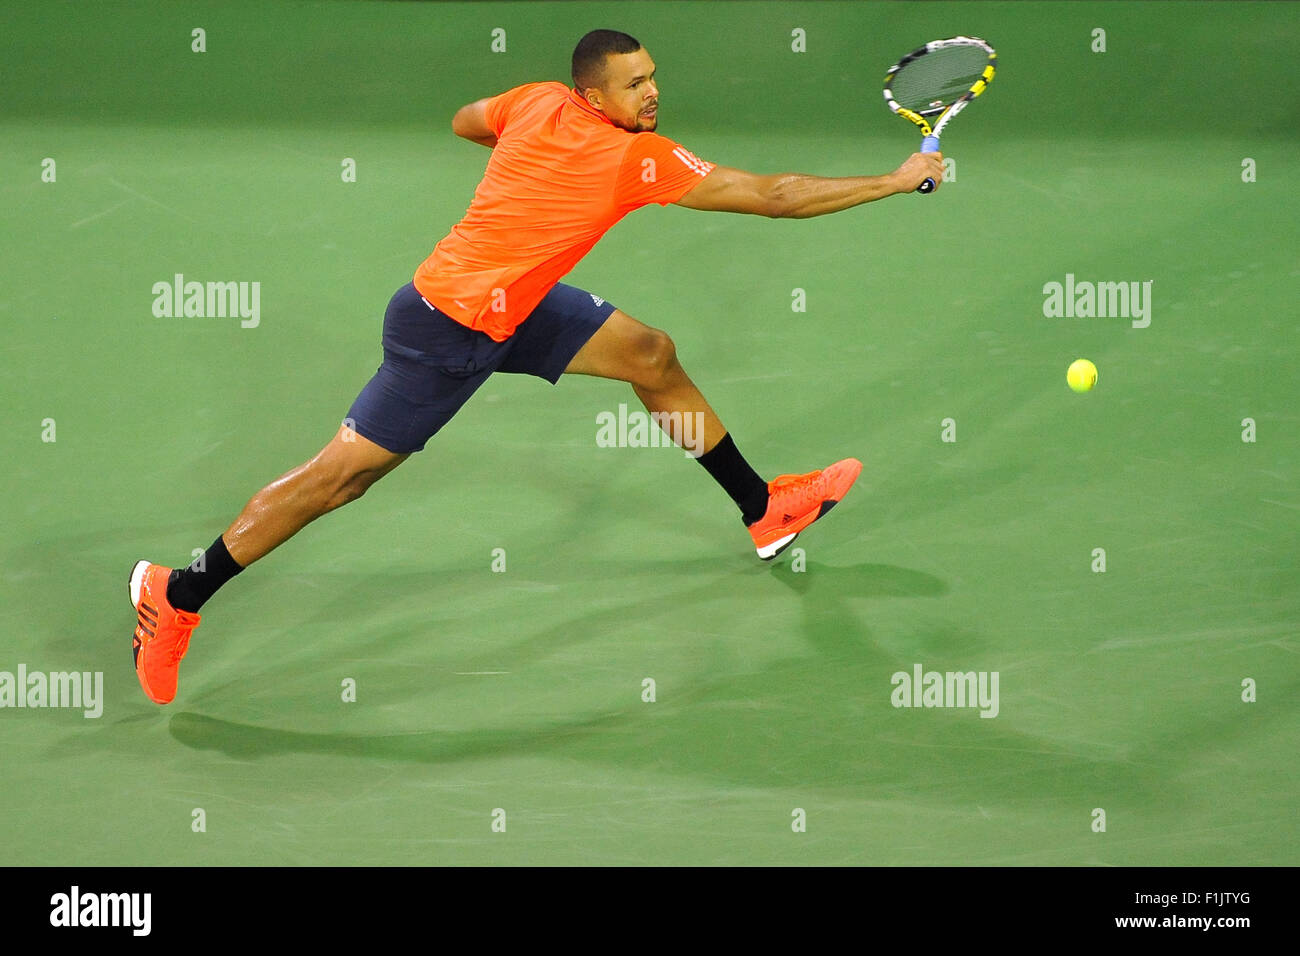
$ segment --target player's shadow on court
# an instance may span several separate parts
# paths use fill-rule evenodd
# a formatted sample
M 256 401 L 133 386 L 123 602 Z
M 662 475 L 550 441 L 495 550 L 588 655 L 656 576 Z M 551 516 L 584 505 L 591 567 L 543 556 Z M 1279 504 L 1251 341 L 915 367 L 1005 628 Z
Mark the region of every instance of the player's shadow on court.
M 802 571 L 794 571 L 792 563 L 783 562 L 770 568 L 772 577 L 802 596 L 821 592 L 838 597 L 935 597 L 947 593 L 948 588 L 943 580 L 927 573 L 894 565 L 868 564 L 841 567 L 813 564 Z
M 202 750 L 215 750 L 235 759 L 248 759 L 285 754 L 306 754 L 429 762 L 448 762 L 497 754 L 506 754 L 554 745 L 557 733 L 563 734 L 563 728 L 548 728 L 531 731 L 490 729 L 474 731 L 400 733 L 391 735 L 305 732 L 275 729 L 225 720 L 182 711 L 171 718 L 167 727 L 174 739 L 185 746 Z
M 802 571 L 792 562 L 783 561 L 769 568 L 771 578 L 797 595 L 800 603 L 802 635 L 822 659 L 843 659 L 853 666 L 864 666 L 878 655 L 872 633 L 872 612 L 882 600 L 897 598 L 933 598 L 945 594 L 949 588 L 943 580 L 924 572 L 892 565 L 864 564 L 840 567 L 810 563 Z
M 169 720 L 169 732 L 179 743 L 195 749 L 216 750 L 235 758 L 248 759 L 292 753 L 315 753 L 335 756 L 441 762 L 553 749 L 605 750 L 601 738 L 608 733 L 624 744 L 637 719 L 630 714 L 606 714 L 561 720 L 540 727 L 381 734 L 313 732 L 274 729 L 181 711 Z M 843 675 L 846 661 L 856 668 L 880 663 L 880 652 L 872 647 L 869 631 L 859 618 L 860 606 L 851 607 L 847 599 L 938 596 L 947 590 L 943 581 L 928 574 L 895 566 L 867 564 L 839 568 L 814 564 L 798 573 L 785 564 L 761 568 L 798 595 L 803 609 L 803 631 L 816 655 L 796 663 L 795 669 L 833 667 Z M 528 659 L 542 647 L 553 649 L 565 639 L 590 627 L 597 630 L 612 626 L 633 608 L 610 608 L 579 616 L 582 626 L 572 617 L 510 648 L 516 659 Z M 715 692 L 729 698 L 726 688 L 733 679 L 723 676 L 683 690 L 693 699 L 707 702 Z M 791 692 L 778 680 L 762 694 L 780 697 Z M 733 678 L 743 682 L 757 675 Z
M 706 613 L 719 584 L 751 601 L 779 586 L 799 604 L 794 626 L 806 649 L 749 667 L 732 661 L 716 668 L 701 667 L 695 678 L 663 689 L 655 705 L 620 702 L 594 713 L 590 705 L 572 715 L 470 728 L 387 733 L 285 730 L 180 711 L 169 719 L 168 732 L 181 745 L 246 761 L 294 755 L 443 766 L 451 774 L 462 761 L 548 757 L 602 768 L 611 773 L 643 772 L 723 786 L 817 788 L 892 807 L 902 802 L 950 806 L 955 791 L 964 806 L 1015 814 L 1026 804 L 1065 805 L 1076 800 L 1081 785 L 1178 806 L 1186 797 L 1182 791 L 1171 792 L 1147 771 L 1143 752 L 1129 753 L 1054 733 L 1039 734 L 1015 715 L 1015 703 L 1025 699 L 1024 675 L 1009 670 L 1003 676 L 1003 713 L 995 720 L 982 719 L 975 709 L 899 709 L 892 703 L 892 674 L 943 659 L 959 647 L 962 660 L 983 636 L 939 615 L 904 614 L 879 634 L 878 612 L 896 600 L 907 602 L 944 595 L 948 584 L 930 574 L 890 565 L 827 566 L 812 562 L 800 573 L 784 562 L 767 568 L 718 571 L 716 562 L 701 563 L 702 580 L 692 580 L 675 594 Z M 664 596 L 654 592 L 608 607 L 583 609 L 509 647 L 522 663 L 587 629 L 606 634 L 628 616 L 661 608 Z M 767 589 L 748 586 L 771 575 Z M 772 635 L 747 635 L 759 643 Z

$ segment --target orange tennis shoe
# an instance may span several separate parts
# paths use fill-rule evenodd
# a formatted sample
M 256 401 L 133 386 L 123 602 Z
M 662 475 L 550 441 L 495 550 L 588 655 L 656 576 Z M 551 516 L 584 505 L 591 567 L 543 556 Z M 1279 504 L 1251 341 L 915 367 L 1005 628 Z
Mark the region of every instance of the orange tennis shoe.
M 782 475 L 768 483 L 769 503 L 764 517 L 749 527 L 759 558 L 769 561 L 790 545 L 799 533 L 829 511 L 846 494 L 861 472 L 862 464 L 859 460 L 851 458 L 837 462 L 825 469 L 802 475 Z
M 179 663 L 186 653 L 192 632 L 200 623 L 200 614 L 175 609 L 168 601 L 166 591 L 171 569 L 142 560 L 135 563 L 129 579 L 129 597 L 137 613 L 137 623 L 133 637 L 133 649 L 137 676 L 146 695 L 157 704 L 167 704 L 174 699 L 177 687 Z

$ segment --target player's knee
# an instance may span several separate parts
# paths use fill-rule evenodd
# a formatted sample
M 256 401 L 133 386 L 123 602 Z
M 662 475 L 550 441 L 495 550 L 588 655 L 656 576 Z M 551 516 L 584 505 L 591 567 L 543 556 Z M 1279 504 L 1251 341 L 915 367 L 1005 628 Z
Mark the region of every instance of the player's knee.
M 653 389 L 663 387 L 670 384 L 680 368 L 678 361 L 674 342 L 668 334 L 660 330 L 647 327 L 636 347 L 636 360 L 638 379 L 633 383 L 643 387 Z
M 320 455 L 308 465 L 308 492 L 317 512 L 323 514 L 356 500 L 362 496 L 377 477 L 372 471 L 359 468 L 349 462 L 326 455 Z
M 347 475 L 334 484 L 326 504 L 326 510 L 333 510 L 361 498 L 378 477 L 370 472 L 360 472 Z

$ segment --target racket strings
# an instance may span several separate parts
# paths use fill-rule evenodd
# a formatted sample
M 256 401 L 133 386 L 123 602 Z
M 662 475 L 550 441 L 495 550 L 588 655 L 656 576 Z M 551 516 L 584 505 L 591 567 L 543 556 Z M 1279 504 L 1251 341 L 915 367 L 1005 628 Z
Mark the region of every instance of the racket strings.
M 988 61 L 988 54 L 980 47 L 952 47 L 925 54 L 904 65 L 894 77 L 890 86 L 895 101 L 902 107 L 921 113 L 945 108 L 967 93 L 980 77 Z

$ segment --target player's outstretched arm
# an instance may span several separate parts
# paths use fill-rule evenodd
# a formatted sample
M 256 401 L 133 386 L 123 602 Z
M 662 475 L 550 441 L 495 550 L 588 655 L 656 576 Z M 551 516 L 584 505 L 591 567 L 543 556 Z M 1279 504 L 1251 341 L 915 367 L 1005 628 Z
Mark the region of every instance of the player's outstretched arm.
M 915 153 L 894 172 L 881 176 L 830 178 L 794 173 L 759 175 L 737 169 L 717 166 L 678 201 L 678 205 L 694 209 L 754 214 L 775 218 L 809 218 L 839 211 L 899 193 L 913 192 L 926 178 L 933 178 L 936 185 L 942 181 L 942 153 Z
M 489 99 L 480 99 L 459 109 L 452 120 L 452 130 L 458 136 L 494 149 L 498 138 L 486 122 L 486 106 Z

